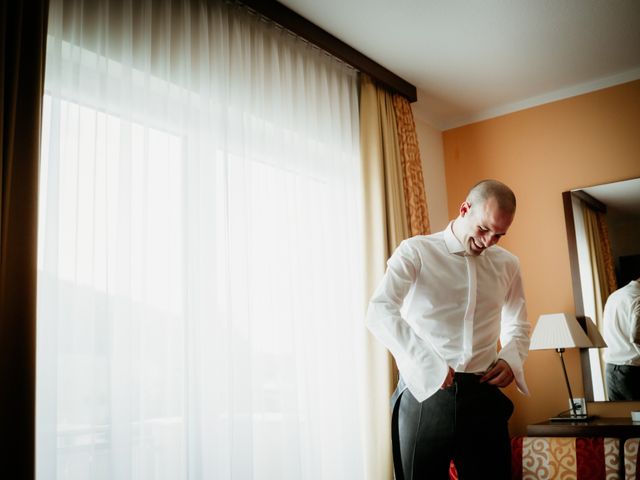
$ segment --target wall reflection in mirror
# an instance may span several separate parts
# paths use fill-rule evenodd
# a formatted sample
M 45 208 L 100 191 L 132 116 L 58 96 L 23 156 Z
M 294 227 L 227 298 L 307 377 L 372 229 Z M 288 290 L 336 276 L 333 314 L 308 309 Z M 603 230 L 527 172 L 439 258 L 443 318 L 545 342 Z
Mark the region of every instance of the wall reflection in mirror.
M 607 300 L 610 294 L 640 277 L 640 178 L 574 189 L 563 194 L 576 313 L 577 318 L 586 317 L 591 318 L 605 338 L 603 312 Z M 607 389 L 605 359 L 611 361 L 610 353 L 616 350 L 612 342 L 611 350 L 606 354 L 606 349 L 584 349 L 581 354 L 585 396 L 588 401 L 603 401 L 617 398 Z M 637 348 L 630 344 L 625 359 Z

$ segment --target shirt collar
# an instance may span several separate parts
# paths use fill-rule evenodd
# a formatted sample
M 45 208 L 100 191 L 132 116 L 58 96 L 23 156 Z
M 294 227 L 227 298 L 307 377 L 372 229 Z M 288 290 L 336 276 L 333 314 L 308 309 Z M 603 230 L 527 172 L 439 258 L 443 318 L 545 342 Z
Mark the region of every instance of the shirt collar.
M 453 222 L 452 220 L 444 231 L 444 236 L 445 244 L 448 250 L 451 254 L 465 255 L 465 249 L 461 242 L 457 239 L 453 233 L 452 226 Z
M 463 245 L 455 236 L 452 228 L 453 222 L 452 220 L 444 231 L 444 236 L 445 244 L 449 252 L 449 253 L 464 256 L 468 255 Z M 482 256 L 486 249 L 479 254 Z

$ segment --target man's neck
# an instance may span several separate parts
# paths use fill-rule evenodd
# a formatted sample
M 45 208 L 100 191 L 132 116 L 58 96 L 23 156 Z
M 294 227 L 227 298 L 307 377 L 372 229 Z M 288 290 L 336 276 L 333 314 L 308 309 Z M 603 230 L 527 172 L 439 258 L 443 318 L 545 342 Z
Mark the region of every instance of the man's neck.
M 461 243 L 462 243 L 462 241 L 459 237 L 456 232 L 456 230 L 460 217 L 456 217 L 458 218 L 454 219 L 451 226 L 452 232 L 455 238 Z

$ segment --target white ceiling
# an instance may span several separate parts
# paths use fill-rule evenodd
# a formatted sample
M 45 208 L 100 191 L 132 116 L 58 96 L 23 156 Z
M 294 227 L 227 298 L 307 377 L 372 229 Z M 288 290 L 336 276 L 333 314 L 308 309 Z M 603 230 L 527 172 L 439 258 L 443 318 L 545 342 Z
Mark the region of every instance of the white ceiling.
M 413 106 L 416 116 L 442 130 L 640 78 L 640 0 L 279 0 L 283 4 L 416 86 L 418 90 L 418 102 Z
M 616 221 L 626 220 L 627 221 L 640 221 L 640 178 L 628 180 L 595 186 L 578 189 L 575 190 L 582 190 L 606 205 L 608 210 L 608 216 L 612 218 Z

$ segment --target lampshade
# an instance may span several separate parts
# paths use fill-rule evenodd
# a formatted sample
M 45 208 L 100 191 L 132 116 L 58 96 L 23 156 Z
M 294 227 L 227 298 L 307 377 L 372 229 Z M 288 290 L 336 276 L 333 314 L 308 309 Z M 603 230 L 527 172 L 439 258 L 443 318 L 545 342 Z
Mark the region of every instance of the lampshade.
M 587 336 L 574 315 L 563 313 L 557 313 L 553 314 L 545 314 L 540 316 L 536 325 L 531 339 L 530 350 L 535 350 L 569 348 L 581 348 L 594 347 L 591 341 Z
M 600 333 L 598 329 L 590 317 L 585 317 L 587 335 L 593 346 L 593 348 L 604 348 L 608 346 Z

